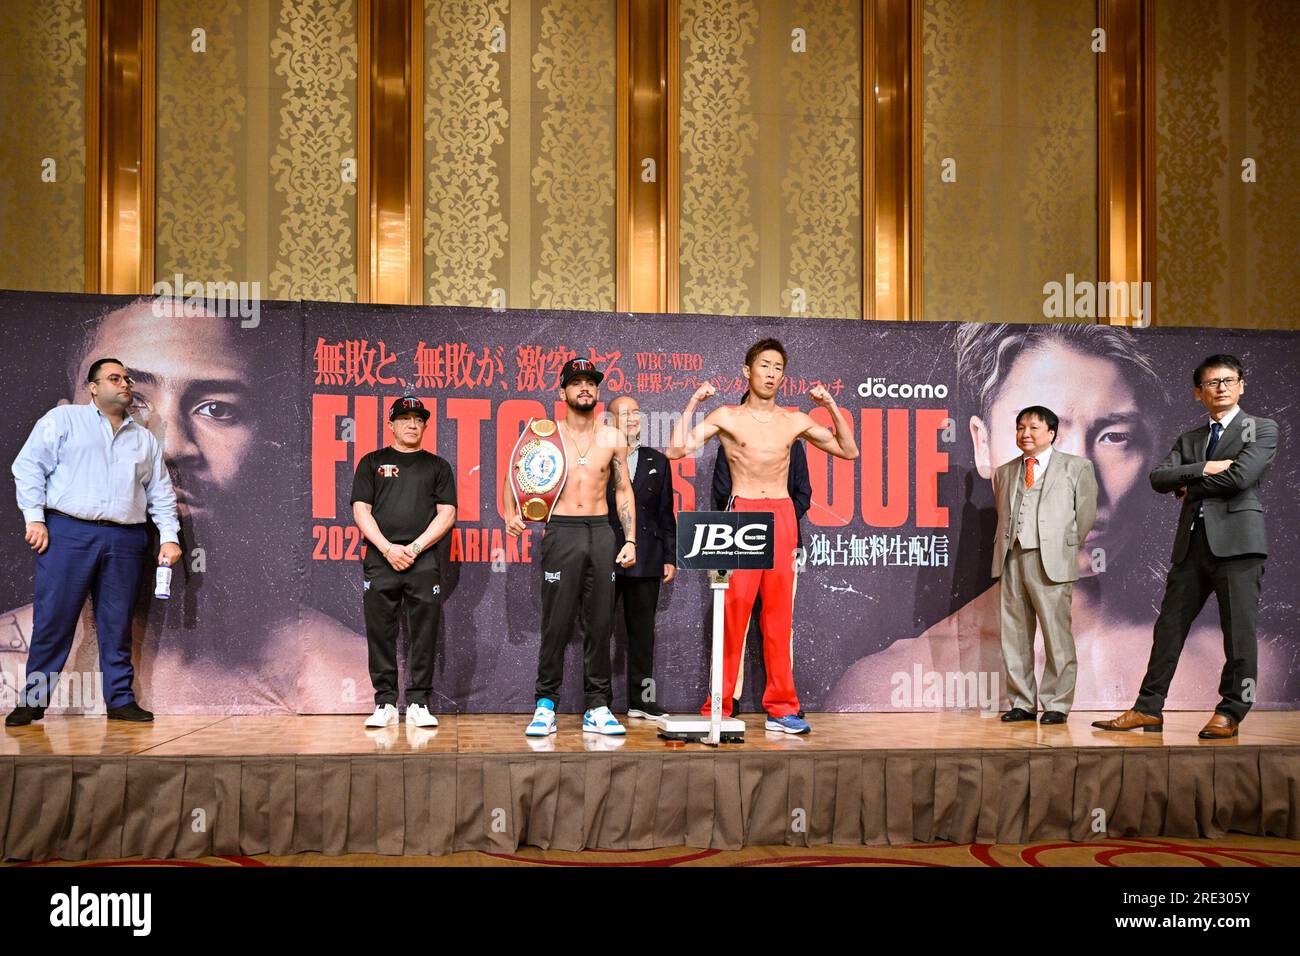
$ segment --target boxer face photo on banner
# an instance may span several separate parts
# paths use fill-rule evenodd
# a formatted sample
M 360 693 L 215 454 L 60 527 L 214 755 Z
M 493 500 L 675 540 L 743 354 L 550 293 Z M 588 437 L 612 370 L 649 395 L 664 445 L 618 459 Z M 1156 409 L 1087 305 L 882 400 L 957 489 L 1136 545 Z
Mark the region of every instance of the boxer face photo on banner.
M 300 656 L 298 643 L 304 630 L 334 652 L 319 654 L 308 680 L 336 701 L 343 670 L 352 679 L 356 656 L 364 680 L 364 641 L 352 630 L 318 612 L 305 609 L 300 621 L 301 557 L 294 554 L 298 522 L 292 517 L 294 473 L 282 467 L 283 449 L 296 445 L 299 417 L 291 399 L 296 383 L 297 327 L 286 338 L 272 329 L 274 314 L 259 328 L 242 328 L 238 319 L 203 313 L 172 300 L 142 299 L 79 324 L 82 332 L 67 363 L 69 388 L 56 402 L 86 403 L 85 373 L 96 357 L 111 353 L 125 363 L 136 383 L 130 415 L 159 439 L 176 492 L 183 552 L 170 601 L 155 601 L 146 592 L 136 607 L 134 664 L 141 703 L 164 712 L 295 709 Z M 65 670 L 85 675 L 99 672 L 93 618 L 87 605 Z M 31 604 L 4 614 L 22 634 L 30 634 Z M 21 674 L 22 661 L 2 661 L 0 667 Z M 151 593 L 151 576 L 142 589 Z

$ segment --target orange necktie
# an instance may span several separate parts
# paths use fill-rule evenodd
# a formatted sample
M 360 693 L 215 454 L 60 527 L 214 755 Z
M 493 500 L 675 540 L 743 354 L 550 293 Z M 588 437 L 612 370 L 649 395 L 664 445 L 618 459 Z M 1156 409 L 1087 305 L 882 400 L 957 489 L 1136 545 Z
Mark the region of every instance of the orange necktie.
M 1029 457 L 1024 461 L 1026 462 L 1025 477 L 1025 485 L 1026 489 L 1032 488 L 1034 483 L 1034 467 L 1037 463 L 1037 458 Z

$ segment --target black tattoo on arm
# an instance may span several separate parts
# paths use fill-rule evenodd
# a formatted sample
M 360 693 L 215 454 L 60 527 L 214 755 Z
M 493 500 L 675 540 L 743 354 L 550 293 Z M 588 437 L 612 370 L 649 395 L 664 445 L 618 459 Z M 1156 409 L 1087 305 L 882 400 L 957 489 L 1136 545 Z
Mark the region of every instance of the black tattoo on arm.
M 626 502 L 620 501 L 618 505 L 618 512 L 620 523 L 624 533 L 625 539 L 633 540 L 635 536 L 633 519 L 630 507 Z M 612 472 L 617 496 L 622 490 L 624 482 L 623 471 L 623 461 L 624 450 L 620 448 L 615 454 L 612 460 Z M 630 480 L 627 483 L 627 497 L 632 498 Z

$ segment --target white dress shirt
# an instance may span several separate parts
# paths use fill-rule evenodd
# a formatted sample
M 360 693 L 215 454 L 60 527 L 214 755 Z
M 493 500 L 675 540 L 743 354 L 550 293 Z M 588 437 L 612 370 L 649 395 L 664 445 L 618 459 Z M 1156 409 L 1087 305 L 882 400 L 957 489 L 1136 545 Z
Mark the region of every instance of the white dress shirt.
M 154 436 L 127 414 L 115 435 L 110 420 L 93 403 L 55 407 L 39 419 L 12 466 L 18 503 L 27 522 L 44 522 L 46 507 L 83 520 L 107 520 L 123 524 L 139 524 L 151 517 L 159 530 L 162 543 L 178 543 L 178 523 L 175 493 L 163 459 L 162 448 Z
M 1217 422 L 1222 428 L 1220 435 L 1220 442 L 1226 432 L 1228 427 L 1239 411 L 1239 406 L 1232 406 L 1234 407 Z M 1212 426 L 1206 441 L 1205 450 L 1208 453 L 1209 443 L 1213 436 Z M 1216 421 L 1211 416 L 1210 421 L 1211 427 Z

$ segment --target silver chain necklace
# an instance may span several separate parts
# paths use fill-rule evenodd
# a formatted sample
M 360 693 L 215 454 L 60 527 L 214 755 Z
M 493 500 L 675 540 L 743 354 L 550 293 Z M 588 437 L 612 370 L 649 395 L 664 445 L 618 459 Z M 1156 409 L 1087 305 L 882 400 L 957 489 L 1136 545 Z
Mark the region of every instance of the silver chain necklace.
M 594 437 L 589 443 L 586 450 L 578 449 L 580 455 L 576 460 L 576 464 L 585 467 L 588 463 L 587 453 L 590 449 Z M 576 438 L 570 435 L 570 439 L 577 449 Z M 572 431 L 566 427 L 565 431 Z

